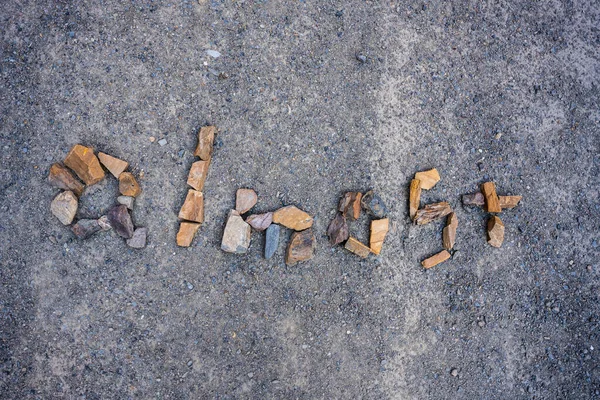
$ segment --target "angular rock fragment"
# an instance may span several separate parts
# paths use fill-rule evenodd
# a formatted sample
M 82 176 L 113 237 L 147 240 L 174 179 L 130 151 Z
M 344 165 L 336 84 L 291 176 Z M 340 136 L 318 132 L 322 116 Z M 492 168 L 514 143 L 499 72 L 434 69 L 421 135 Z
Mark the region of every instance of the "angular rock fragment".
M 187 184 L 193 188 L 198 191 L 202 191 L 206 180 L 210 161 L 201 161 L 193 162 L 188 175 Z
M 370 244 L 370 248 L 373 253 L 377 255 L 380 254 L 385 237 L 389 229 L 389 218 L 374 220 L 371 221 Z
M 128 196 L 118 196 L 117 198 L 117 202 L 126 206 L 129 210 L 133 210 L 134 202 L 135 201 L 134 197 Z
M 423 225 L 431 222 L 437 219 L 442 218 L 451 213 L 452 209 L 448 202 L 441 202 L 437 203 L 429 204 L 423 208 L 417 211 L 416 215 L 414 220 L 417 225 Z
M 369 254 L 371 252 L 370 248 L 363 244 L 359 241 L 352 237 L 348 237 L 350 238 L 346 241 L 345 248 L 355 254 L 363 258 L 366 258 Z
M 117 205 L 109 210 L 107 214 L 108 219 L 112 227 L 118 235 L 122 237 L 127 239 L 131 238 L 134 232 L 134 228 L 132 220 L 130 215 L 125 205 Z
M 86 147 L 78 144 L 73 147 L 64 160 L 64 164 L 75 172 L 80 179 L 84 181 L 88 185 L 92 185 L 103 179 L 105 175 L 103 170 L 96 156 L 95 156 L 92 148 Z
M 517 206 L 521 200 L 523 196 L 499 196 L 499 204 L 502 210 L 507 209 L 511 209 Z
M 271 224 L 266 230 L 265 250 L 264 253 L 265 259 L 270 259 L 274 254 L 277 250 L 279 242 L 280 232 L 280 226 L 276 224 Z
M 125 171 L 129 165 L 129 163 L 104 153 L 98 152 L 98 157 L 100 161 L 111 173 L 114 177 L 118 179 L 121 173 Z
M 314 256 L 315 242 L 315 237 L 312 229 L 307 229 L 302 231 L 293 233 L 290 240 L 286 254 L 286 258 L 285 261 L 287 265 L 293 265 L 299 262 L 309 260 Z
M 455 213 L 453 211 L 448 215 L 446 225 L 443 230 L 443 245 L 446 250 L 451 250 L 455 244 L 457 227 L 458 225 L 458 219 Z
M 258 231 L 263 231 L 269 227 L 272 223 L 273 217 L 273 213 L 271 212 L 260 214 L 255 214 L 251 215 L 246 218 L 246 222 L 251 225 L 251 227 Z
M 481 185 L 481 191 L 485 198 L 485 207 L 486 211 L 493 213 L 497 213 L 501 212 L 501 209 L 495 187 L 495 184 L 492 182 L 486 182 Z
M 97 221 L 102 231 L 108 231 L 112 229 L 107 215 L 102 215 Z
M 142 227 L 135 229 L 131 238 L 126 241 L 127 245 L 132 248 L 140 249 L 145 247 L 147 238 L 147 228 L 143 227 Z
M 231 210 L 229 214 L 223 235 L 221 246 L 221 249 L 226 252 L 238 254 L 246 253 L 250 245 L 251 233 L 251 226 L 244 221 L 237 211 Z
M 440 180 L 440 176 L 437 169 L 433 168 L 433 169 L 425 171 L 417 172 L 415 175 L 415 179 L 421 181 L 421 189 L 428 190 L 434 187 Z
M 307 213 L 301 210 L 295 206 L 287 206 L 277 210 L 273 214 L 273 222 L 284 226 L 287 228 L 292 229 L 297 231 L 301 231 L 311 227 L 313 223 L 313 218 Z
M 336 245 L 343 242 L 348 239 L 349 235 L 349 230 L 348 225 L 346 219 L 342 213 L 338 213 L 331 222 L 328 228 L 327 233 L 331 245 Z
M 189 247 L 192 242 L 194 237 L 201 225 L 200 223 L 182 221 L 178 232 L 176 238 L 177 245 L 181 247 Z
M 119 176 L 119 190 L 121 194 L 125 196 L 136 197 L 142 192 L 141 188 L 132 173 L 126 172 L 122 172 Z
M 215 126 L 207 126 L 200 129 L 198 135 L 198 144 L 195 150 L 194 155 L 199 157 L 202 160 L 206 161 L 210 160 L 212 153 L 214 140 L 215 130 Z
M 367 213 L 376 218 L 381 219 L 386 217 L 388 211 L 385 204 L 381 198 L 371 190 L 362 195 L 361 204 Z
M 491 216 L 488 221 L 487 226 L 487 230 L 488 242 L 491 246 L 499 248 L 502 244 L 504 240 L 505 227 L 503 223 L 499 217 L 495 216 Z
M 56 196 L 53 200 L 51 204 L 51 211 L 54 216 L 56 216 L 63 225 L 69 225 L 73 220 L 77 211 L 78 203 L 77 197 L 75 195 L 72 191 L 64 191 Z
M 470 206 L 484 206 L 485 204 L 485 199 L 484 195 L 480 192 L 475 193 L 462 195 L 462 201 L 463 205 Z
M 361 205 L 362 193 L 358 192 L 346 192 L 340 200 L 339 204 L 338 209 L 344 216 L 351 220 L 356 220 L 360 217 Z
M 418 210 L 420 205 L 421 189 L 421 181 L 417 179 L 411 180 L 409 199 L 409 215 L 412 220 L 415 216 Z
M 86 239 L 91 236 L 95 233 L 101 230 L 101 228 L 96 219 L 81 219 L 71 226 L 71 229 L 77 238 L 81 240 Z
M 450 253 L 446 250 L 444 250 L 422 261 L 421 263 L 424 268 L 428 269 L 441 263 L 447 260 L 451 257 Z
M 200 223 L 204 222 L 204 205 L 203 196 L 202 192 L 200 192 L 190 189 L 187 195 L 184 203 L 178 215 L 178 218 L 184 220 L 192 221 Z
M 56 163 L 51 166 L 48 178 L 49 183 L 54 187 L 68 191 L 72 191 L 79 198 L 83 192 L 85 185 L 78 180 L 68 169 L 58 163 Z
M 235 209 L 241 214 L 243 214 L 250 210 L 257 202 L 258 199 L 255 191 L 251 189 L 238 189 L 236 195 L 236 205 Z

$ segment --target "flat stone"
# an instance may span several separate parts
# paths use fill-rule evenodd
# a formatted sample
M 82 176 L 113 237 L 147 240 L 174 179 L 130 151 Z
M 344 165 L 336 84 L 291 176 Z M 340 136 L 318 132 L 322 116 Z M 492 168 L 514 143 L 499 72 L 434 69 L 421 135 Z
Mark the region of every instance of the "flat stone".
M 246 222 L 251 225 L 251 227 L 258 231 L 262 231 L 268 228 L 272 224 L 273 216 L 273 212 L 268 212 L 261 214 L 255 214 L 251 215 L 246 218 Z
M 102 231 L 108 231 L 112 229 L 112 226 L 111 226 L 107 215 L 102 215 L 97 221 Z
M 176 237 L 177 245 L 181 247 L 189 247 L 192 242 L 194 237 L 201 225 L 200 223 L 182 221 L 180 224 L 180 227 Z
M 443 245 L 446 250 L 451 250 L 455 244 L 457 227 L 458 227 L 458 219 L 455 213 L 451 212 L 447 217 L 446 225 L 443 230 Z
M 274 212 L 273 217 L 273 222 L 277 224 L 283 225 L 284 227 L 298 231 L 302 231 L 311 227 L 313 223 L 313 218 L 307 213 L 301 210 L 295 206 L 292 205 L 281 208 Z
M 251 233 L 251 226 L 245 222 L 236 210 L 231 210 L 229 214 L 223 235 L 221 246 L 221 249 L 226 252 L 238 254 L 246 253 L 250 245 Z
M 486 182 L 481 185 L 481 191 L 485 198 L 485 205 L 486 211 L 493 213 L 498 213 L 502 210 L 500 206 L 498 197 L 496 191 L 495 184 L 492 182 Z
M 503 223 L 499 217 L 495 216 L 491 216 L 488 221 L 487 226 L 487 233 L 488 239 L 487 241 L 491 246 L 499 248 L 502 244 L 504 240 L 505 227 Z
M 421 181 L 417 179 L 411 180 L 409 199 L 409 215 L 411 219 L 414 219 L 418 210 L 420 205 L 421 189 Z
M 338 206 L 338 210 L 346 217 L 351 220 L 356 220 L 360 217 L 361 205 L 362 193 L 358 192 L 346 192 L 341 198 Z
M 107 214 L 108 219 L 112 227 L 118 235 L 122 237 L 127 239 L 131 238 L 134 232 L 134 226 L 130 215 L 126 206 L 124 205 L 117 205 L 110 209 Z
M 423 225 L 431 222 L 437 219 L 443 218 L 452 212 L 452 208 L 450 207 L 449 203 L 445 202 L 441 202 L 437 203 L 429 204 L 423 208 L 417 211 L 416 215 L 414 220 L 417 225 Z
M 58 163 L 54 163 L 51 167 L 49 172 L 48 181 L 52 186 L 66 191 L 72 191 L 79 198 L 83 192 L 85 185 L 78 180 L 71 172 L 70 170 Z
M 187 195 L 183 205 L 178 215 L 179 219 L 191 221 L 201 223 L 204 221 L 204 205 L 203 196 L 202 192 L 200 192 L 190 189 Z
M 286 258 L 285 261 L 287 265 L 293 265 L 299 262 L 305 261 L 313 258 L 316 242 L 312 229 L 307 229 L 302 231 L 292 233 L 286 254 Z
M 126 206 L 129 210 L 133 210 L 134 203 L 135 201 L 134 197 L 128 196 L 118 196 L 117 198 L 117 202 Z
M 236 205 L 235 209 L 241 214 L 243 214 L 247 212 L 256 204 L 258 199 L 255 191 L 251 189 L 246 189 L 242 188 L 237 190 L 236 197 Z
M 511 209 L 517 206 L 521 200 L 523 196 L 499 196 L 499 204 L 502 210 L 507 209 Z
M 198 144 L 193 155 L 198 156 L 202 160 L 206 161 L 210 160 L 212 155 L 213 147 L 215 132 L 216 128 L 213 126 L 207 126 L 201 128 L 198 133 Z
M 327 233 L 331 245 L 336 245 L 341 243 L 348 239 L 349 235 L 349 230 L 346 218 L 342 213 L 337 213 L 333 220 L 331 222 L 328 228 Z
M 264 255 L 266 259 L 270 259 L 274 255 L 278 248 L 279 243 L 280 231 L 280 226 L 276 224 L 271 224 L 266 230 L 265 250 Z
M 80 179 L 84 181 L 88 185 L 92 185 L 105 178 L 105 174 L 96 156 L 95 156 L 92 148 L 86 147 L 78 144 L 73 147 L 64 160 L 64 164 L 75 172 Z
M 446 250 L 444 250 L 422 261 L 421 263 L 424 268 L 428 269 L 441 263 L 447 260 L 451 257 L 450 253 Z
M 414 179 L 421 181 L 421 189 L 428 190 L 434 187 L 440 180 L 440 176 L 437 169 L 433 168 L 433 169 L 425 171 L 417 172 L 415 175 Z
M 365 258 L 369 255 L 371 251 L 369 247 L 363 244 L 359 241 L 352 237 L 348 237 L 350 238 L 346 241 L 345 248 L 355 254 L 363 258 Z
M 101 230 L 101 228 L 96 219 L 81 219 L 71 226 L 71 230 L 79 240 L 87 239 L 95 233 Z
M 142 192 L 141 188 L 138 183 L 133 174 L 129 172 L 122 172 L 119 176 L 119 190 L 121 194 L 125 196 L 136 197 Z
M 466 194 L 462 196 L 462 201 L 463 205 L 470 206 L 484 206 L 485 204 L 485 199 L 484 195 L 480 192 L 470 194 Z
M 374 254 L 379 255 L 381 251 L 384 240 L 389 230 L 389 218 L 374 220 L 371 221 L 370 244 L 370 249 Z
M 60 222 L 64 225 L 69 225 L 73 220 L 77 211 L 78 203 L 77 197 L 75 195 L 72 191 L 64 191 L 57 195 L 53 200 L 51 204 L 51 211 L 54 216 L 58 218 Z
M 147 234 L 147 228 L 143 227 L 142 227 L 135 229 L 131 238 L 126 241 L 127 245 L 130 247 L 138 249 L 144 248 L 146 246 Z
M 105 168 L 110 171 L 113 176 L 118 179 L 121 173 L 125 171 L 128 167 L 129 163 L 125 161 L 109 155 L 102 152 L 98 152 L 98 157 L 100 161 Z
M 206 180 L 209 167 L 211 161 L 205 161 L 201 160 L 193 163 L 191 167 L 188 175 L 187 184 L 193 188 L 198 191 L 202 191 Z
M 378 219 L 381 219 L 386 217 L 388 211 L 386 206 L 382 199 L 376 194 L 371 190 L 362 196 L 361 203 L 362 206 L 368 214 Z

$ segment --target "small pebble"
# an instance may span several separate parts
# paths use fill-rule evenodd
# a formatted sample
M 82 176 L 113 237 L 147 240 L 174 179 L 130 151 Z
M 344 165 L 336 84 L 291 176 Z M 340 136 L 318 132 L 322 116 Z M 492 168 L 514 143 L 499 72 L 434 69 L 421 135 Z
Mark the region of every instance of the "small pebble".
M 484 327 L 486 324 L 484 323 L 486 322 L 482 320 L 478 322 L 478 326 L 480 327 Z
M 160 139 L 158 142 L 159 145 L 162 146 L 163 146 L 167 144 L 167 140 L 163 138 L 164 139 Z
M 187 364 L 188 367 L 191 367 L 193 365 L 193 361 L 191 360 L 189 360 Z
M 206 50 L 206 53 L 210 56 L 214 58 L 217 58 L 221 56 L 221 53 L 215 50 Z
M 152 136 L 151 137 L 150 135 L 149 140 L 151 143 L 155 142 L 156 138 Z
M 365 55 L 361 54 L 357 54 L 356 57 L 356 59 L 362 63 L 366 63 L 367 61 L 367 57 Z
M 455 368 L 451 370 L 451 375 L 455 377 L 458 376 L 458 371 L 459 373 L 458 369 Z
M 194 286 L 190 282 L 186 282 L 186 287 L 187 285 L 188 290 L 193 290 Z

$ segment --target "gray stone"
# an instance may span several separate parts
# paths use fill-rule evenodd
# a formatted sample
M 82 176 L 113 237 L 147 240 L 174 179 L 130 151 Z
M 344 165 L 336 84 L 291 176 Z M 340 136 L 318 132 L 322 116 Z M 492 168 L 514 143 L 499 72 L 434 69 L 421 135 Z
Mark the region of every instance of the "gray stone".
M 133 210 L 134 202 L 135 201 L 134 197 L 128 196 L 118 196 L 117 198 L 117 202 L 120 204 L 125 205 L 129 210 Z
M 280 226 L 276 224 L 271 224 L 266 230 L 265 250 L 264 255 L 266 259 L 270 259 L 274 254 L 277 250 L 279 242 L 280 230 Z
M 130 247 L 138 249 L 144 248 L 146 244 L 147 232 L 147 228 L 143 227 L 142 227 L 135 229 L 131 238 L 127 240 L 127 245 Z
M 134 232 L 134 226 L 126 206 L 124 205 L 118 205 L 109 210 L 107 214 L 108 219 L 112 227 L 118 235 L 122 237 L 127 239 L 131 238 Z
M 372 216 L 379 219 L 385 218 L 387 214 L 387 208 L 385 204 L 381 198 L 371 190 L 362 196 L 361 204 L 364 209 Z
M 96 219 L 81 219 L 71 227 L 72 232 L 74 233 L 77 238 L 82 240 L 86 239 L 95 233 L 101 230 L 101 228 Z
M 237 211 L 231 210 L 227 221 L 222 240 L 221 249 L 226 252 L 238 254 L 246 253 L 250 245 L 251 233 L 251 227 L 242 218 Z

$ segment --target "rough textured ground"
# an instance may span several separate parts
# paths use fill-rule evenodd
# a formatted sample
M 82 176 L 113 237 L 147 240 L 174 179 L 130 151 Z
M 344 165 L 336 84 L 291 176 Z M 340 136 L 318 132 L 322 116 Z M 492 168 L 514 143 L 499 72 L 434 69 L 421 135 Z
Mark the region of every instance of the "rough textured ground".
M 2 2 L 0 84 L 0 397 L 8 399 L 70 399 L 327 398 L 512 399 L 599 398 L 600 150 L 599 120 L 600 8 L 596 2 L 497 2 L 237 1 L 41 1 Z M 137 224 L 149 227 L 149 247 L 133 251 L 111 232 L 80 242 L 49 213 L 49 202 L 58 193 L 45 182 L 48 168 L 79 142 L 130 161 L 144 188 L 133 215 Z M 218 250 L 224 222 L 238 187 L 252 187 L 259 193 L 258 211 L 294 203 L 314 215 L 318 246 L 314 260 L 288 268 L 283 263 L 283 245 L 271 261 L 262 259 L 263 235 L 254 234 L 249 254 L 239 257 Z M 324 233 L 342 191 L 376 189 L 387 202 L 393 222 L 381 256 L 362 261 L 340 248 L 329 248 Z M 407 219 L 407 186 L 415 171 L 436 166 L 443 179 L 423 200 L 448 200 L 456 209 L 460 223 L 455 256 L 449 261 L 425 272 L 418 261 L 440 249 L 441 224 L 414 228 Z M 208 122 L 220 129 L 205 192 L 207 220 L 190 249 L 176 248 L 174 239 L 197 129 Z M 485 244 L 485 212 L 461 208 L 459 198 L 489 178 L 497 182 L 500 194 L 523 194 L 522 206 L 502 215 L 508 239 L 500 250 Z M 98 216 L 113 203 L 118 184 L 110 177 L 85 193 L 79 215 Z M 355 234 L 366 240 L 366 219 L 353 227 Z M 216 60 L 205 53 L 208 48 L 223 53 Z M 167 139 L 165 147 L 148 138 Z

